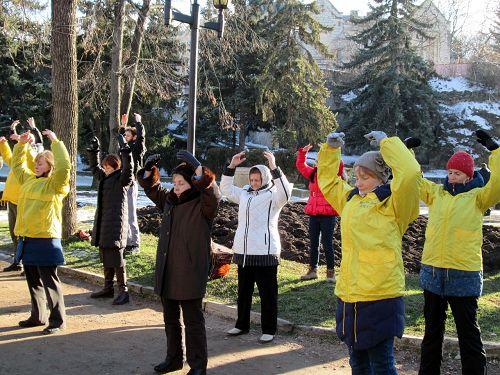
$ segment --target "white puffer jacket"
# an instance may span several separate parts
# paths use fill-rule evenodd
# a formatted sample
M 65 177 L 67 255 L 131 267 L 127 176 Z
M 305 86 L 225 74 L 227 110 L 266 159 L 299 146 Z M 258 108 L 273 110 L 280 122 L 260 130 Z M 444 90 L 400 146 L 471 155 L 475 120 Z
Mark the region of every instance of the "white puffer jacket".
M 239 204 L 238 219 L 238 225 L 234 240 L 233 248 L 236 259 L 240 259 L 237 254 L 243 255 L 242 266 L 249 265 L 271 265 L 262 260 L 255 264 L 255 256 L 262 257 L 271 257 L 279 260 L 281 249 L 280 237 L 278 230 L 278 218 L 281 210 L 291 197 L 291 186 L 279 168 L 272 171 L 265 165 L 256 165 L 262 176 L 262 187 L 258 190 L 254 190 L 247 186 L 240 188 L 233 185 L 234 175 L 234 169 L 226 169 L 221 179 L 220 188 L 223 195 L 233 202 Z M 249 258 L 253 258 L 254 262 L 249 262 Z

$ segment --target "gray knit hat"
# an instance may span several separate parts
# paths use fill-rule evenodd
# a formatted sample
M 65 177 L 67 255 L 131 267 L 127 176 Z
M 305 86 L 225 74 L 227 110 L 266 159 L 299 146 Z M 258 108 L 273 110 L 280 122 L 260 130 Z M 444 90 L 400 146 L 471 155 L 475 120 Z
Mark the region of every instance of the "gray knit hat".
M 378 151 L 370 151 L 365 153 L 355 161 L 354 165 L 354 169 L 357 166 L 361 166 L 369 169 L 370 170 L 385 183 L 387 183 L 391 173 L 390 169 L 383 159 L 382 154 Z

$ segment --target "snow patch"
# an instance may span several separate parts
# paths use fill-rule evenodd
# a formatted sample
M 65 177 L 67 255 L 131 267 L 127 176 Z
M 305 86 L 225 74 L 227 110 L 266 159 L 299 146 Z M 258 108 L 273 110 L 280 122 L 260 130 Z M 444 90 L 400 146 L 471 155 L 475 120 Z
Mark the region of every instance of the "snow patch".
M 450 92 L 455 91 L 459 92 L 470 91 L 480 91 L 485 90 L 479 86 L 471 84 L 468 80 L 463 77 L 453 77 L 448 79 L 442 79 L 434 78 L 429 80 L 429 84 L 435 91 L 442 92 Z

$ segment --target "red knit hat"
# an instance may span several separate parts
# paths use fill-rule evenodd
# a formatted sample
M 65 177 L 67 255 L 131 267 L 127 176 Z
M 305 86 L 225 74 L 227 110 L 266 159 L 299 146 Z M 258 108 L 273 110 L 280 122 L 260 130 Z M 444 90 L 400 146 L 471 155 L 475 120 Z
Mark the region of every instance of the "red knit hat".
M 460 151 L 453 154 L 447 163 L 447 169 L 453 169 L 458 170 L 466 174 L 468 177 L 472 178 L 474 174 L 474 161 L 471 155 L 464 151 Z

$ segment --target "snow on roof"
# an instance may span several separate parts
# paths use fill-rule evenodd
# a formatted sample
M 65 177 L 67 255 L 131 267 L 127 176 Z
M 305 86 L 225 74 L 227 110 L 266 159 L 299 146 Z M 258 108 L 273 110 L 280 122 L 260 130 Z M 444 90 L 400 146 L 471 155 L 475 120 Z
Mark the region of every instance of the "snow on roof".
M 463 77 L 453 77 L 448 79 L 442 79 L 434 78 L 428 81 L 430 85 L 435 91 L 442 92 L 448 92 L 455 91 L 459 92 L 468 91 L 480 91 L 485 90 L 479 86 L 471 84 L 468 80 Z

